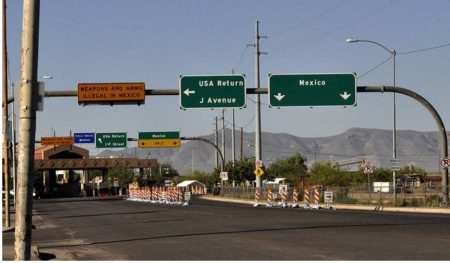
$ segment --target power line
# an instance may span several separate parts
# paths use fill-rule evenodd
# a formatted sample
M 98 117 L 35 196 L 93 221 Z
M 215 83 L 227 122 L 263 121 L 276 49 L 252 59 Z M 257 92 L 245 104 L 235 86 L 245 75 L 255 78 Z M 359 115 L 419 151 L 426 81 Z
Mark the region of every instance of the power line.
M 334 10 L 343 5 L 343 2 L 340 3 L 330 8 L 325 10 L 314 16 L 306 19 L 296 24 L 290 26 L 285 29 L 279 31 L 273 34 L 269 35 L 272 38 L 278 37 L 278 36 L 293 30 L 302 26 L 325 15 L 329 13 Z
M 239 68 L 248 50 L 248 46 L 244 46 L 246 47 L 244 48 L 242 53 L 238 61 L 238 62 L 235 67 L 236 71 Z
M 447 44 L 444 44 L 428 48 L 427 48 L 416 50 L 404 52 L 400 52 L 396 54 L 398 55 L 403 55 L 415 53 L 423 52 L 432 50 L 441 48 L 445 47 L 450 46 L 450 43 L 445 43 Z
M 433 50 L 441 48 L 450 46 L 450 43 L 445 43 L 447 44 L 444 44 L 427 48 L 410 51 L 404 52 L 398 52 L 397 55 L 404 55 L 422 52 Z M 373 67 L 363 74 L 357 77 L 357 79 L 359 79 L 367 75 L 390 60 L 392 58 L 392 54 L 390 57 Z
M 307 42 L 321 38 L 326 36 L 358 22 L 374 14 L 391 5 L 398 0 L 394 0 L 376 9 L 361 16 L 356 19 L 352 20 L 351 21 L 340 26 L 334 28 L 328 31 L 300 42 L 289 45 L 272 51 L 270 52 L 272 53 L 285 50 Z
M 367 75 L 379 67 L 383 65 L 387 62 L 393 57 L 391 55 L 390 57 L 386 59 L 382 62 L 373 67 L 367 71 L 363 74 L 357 77 L 357 79 L 359 79 Z

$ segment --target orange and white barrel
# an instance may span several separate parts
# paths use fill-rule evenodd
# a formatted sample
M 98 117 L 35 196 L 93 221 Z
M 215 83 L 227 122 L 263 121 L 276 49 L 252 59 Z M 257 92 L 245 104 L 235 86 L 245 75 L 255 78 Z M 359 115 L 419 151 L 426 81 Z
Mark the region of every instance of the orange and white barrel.
M 254 206 L 258 206 L 259 205 L 260 193 L 260 189 L 258 186 L 255 190 L 255 202 Z
M 308 208 L 309 206 L 309 190 L 306 186 L 304 189 L 304 208 Z
M 273 193 L 272 189 L 269 188 L 268 191 L 268 198 L 267 202 L 268 201 L 267 205 L 268 207 L 272 207 L 273 203 Z
M 298 207 L 298 190 L 295 188 L 294 187 L 293 194 L 293 203 L 291 207 L 295 208 Z
M 320 189 L 316 188 L 314 190 L 314 201 L 317 208 L 319 207 L 319 190 Z

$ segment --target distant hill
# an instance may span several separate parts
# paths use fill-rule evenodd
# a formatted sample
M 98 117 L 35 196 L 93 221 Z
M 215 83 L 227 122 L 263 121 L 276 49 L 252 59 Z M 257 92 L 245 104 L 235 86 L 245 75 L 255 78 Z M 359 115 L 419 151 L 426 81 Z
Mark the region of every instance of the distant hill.
M 307 165 L 311 166 L 315 161 L 334 161 L 340 164 L 350 163 L 359 161 L 363 158 L 367 161 L 371 162 L 377 167 L 390 167 L 390 161 L 392 157 L 392 131 L 388 130 L 355 128 L 351 128 L 343 133 L 334 136 L 313 138 L 299 137 L 284 133 L 262 133 L 262 155 L 265 166 L 297 152 L 307 157 Z M 196 141 L 182 141 L 182 147 L 166 149 L 161 148 L 128 148 L 120 151 L 104 150 L 96 156 L 103 157 L 116 156 L 146 158 L 150 152 L 150 158 L 157 158 L 159 163 L 170 163 L 182 174 L 189 174 L 192 170 L 192 158 L 194 158 L 194 169 L 207 172 L 211 172 L 215 164 L 214 148 L 207 143 Z M 422 132 L 406 130 L 397 131 L 397 157 L 400 161 L 400 166 L 411 165 L 421 167 L 430 172 L 439 171 L 439 139 L 438 132 Z M 243 133 L 243 151 L 244 157 L 254 157 L 254 133 Z M 226 161 L 231 160 L 231 129 L 225 130 Z M 236 142 L 236 159 L 240 159 L 241 143 L 240 131 L 235 130 Z M 359 166 L 355 164 L 342 167 L 343 169 L 356 170 Z M 200 137 L 214 141 L 214 134 Z M 221 131 L 219 131 L 219 146 L 221 149 Z

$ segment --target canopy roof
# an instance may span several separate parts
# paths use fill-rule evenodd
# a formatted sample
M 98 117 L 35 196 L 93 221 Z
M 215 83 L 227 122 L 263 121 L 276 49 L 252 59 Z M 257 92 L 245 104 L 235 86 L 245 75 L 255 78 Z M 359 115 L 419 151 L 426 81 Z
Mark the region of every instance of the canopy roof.
M 206 185 L 196 180 L 187 180 L 182 182 L 178 184 L 177 183 L 177 187 L 182 187 L 195 186 L 199 186 L 206 187 Z

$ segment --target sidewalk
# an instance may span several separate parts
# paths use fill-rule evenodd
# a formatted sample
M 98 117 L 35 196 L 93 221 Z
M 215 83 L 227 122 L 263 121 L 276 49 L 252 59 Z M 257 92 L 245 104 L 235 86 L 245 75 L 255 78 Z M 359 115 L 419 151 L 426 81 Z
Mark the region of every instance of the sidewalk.
M 332 204 L 332 209 L 343 210 L 355 210 L 378 211 L 396 212 L 419 213 L 446 214 L 450 214 L 450 208 L 438 208 L 416 207 L 390 207 L 370 205 L 361 205 L 339 204 Z M 243 204 L 254 205 L 255 204 L 254 200 L 250 200 L 236 199 L 216 196 L 206 195 L 198 198 L 202 199 L 214 201 L 227 202 Z M 267 201 L 260 201 L 258 206 L 267 206 Z M 325 207 L 325 204 L 320 204 L 321 209 Z M 299 207 L 303 207 L 303 204 L 299 202 Z

